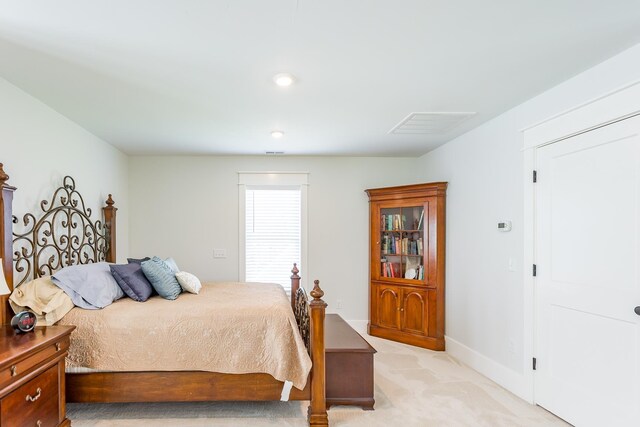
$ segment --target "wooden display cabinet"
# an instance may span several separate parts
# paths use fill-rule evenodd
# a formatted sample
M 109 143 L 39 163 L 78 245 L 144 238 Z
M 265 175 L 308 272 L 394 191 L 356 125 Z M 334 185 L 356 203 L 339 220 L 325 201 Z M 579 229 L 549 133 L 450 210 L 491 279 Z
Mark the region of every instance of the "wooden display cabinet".
M 447 183 L 439 182 L 366 190 L 370 201 L 370 321 L 368 327 L 370 335 L 389 339 L 434 350 L 444 350 L 445 224 L 445 199 Z

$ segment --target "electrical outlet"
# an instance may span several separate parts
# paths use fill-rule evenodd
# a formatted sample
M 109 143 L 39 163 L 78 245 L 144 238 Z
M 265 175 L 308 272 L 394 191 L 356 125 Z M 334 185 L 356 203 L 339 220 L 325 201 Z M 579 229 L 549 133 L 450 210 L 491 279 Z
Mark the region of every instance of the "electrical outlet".
M 213 257 L 216 258 L 227 258 L 226 249 L 214 249 L 213 252 Z
M 339 298 L 336 302 L 336 309 L 339 310 L 343 308 L 342 300 L 340 299 Z

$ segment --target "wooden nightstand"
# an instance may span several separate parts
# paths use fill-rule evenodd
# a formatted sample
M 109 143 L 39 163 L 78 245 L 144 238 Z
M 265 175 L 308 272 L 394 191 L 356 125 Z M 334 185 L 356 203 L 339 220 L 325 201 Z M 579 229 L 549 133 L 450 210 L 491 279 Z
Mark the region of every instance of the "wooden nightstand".
M 65 326 L 36 327 L 35 332 L 16 334 L 10 326 L 0 326 L 0 427 L 27 426 L 39 427 L 62 426 L 71 426 L 70 421 L 66 418 L 65 401 L 65 359 L 69 345 L 69 336 L 75 326 Z

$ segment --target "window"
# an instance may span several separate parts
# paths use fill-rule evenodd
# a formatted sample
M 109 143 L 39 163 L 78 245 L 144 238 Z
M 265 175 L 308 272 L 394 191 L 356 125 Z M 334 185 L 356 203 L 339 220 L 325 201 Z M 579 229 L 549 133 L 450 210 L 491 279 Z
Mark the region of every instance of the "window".
M 240 277 L 241 281 L 279 283 L 290 294 L 290 274 L 294 261 L 300 270 L 306 267 L 305 257 L 306 213 L 306 174 L 294 173 L 240 173 Z

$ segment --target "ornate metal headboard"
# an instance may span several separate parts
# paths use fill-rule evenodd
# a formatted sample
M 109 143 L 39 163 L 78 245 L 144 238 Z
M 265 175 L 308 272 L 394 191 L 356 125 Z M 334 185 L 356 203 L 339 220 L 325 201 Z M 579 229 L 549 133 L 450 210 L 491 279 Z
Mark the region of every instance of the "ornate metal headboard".
M 83 198 L 76 188 L 75 179 L 66 175 L 61 186 L 56 189 L 50 199 L 41 200 L 40 207 L 42 212 L 24 214 L 21 225 L 16 215 L 12 217 L 13 224 L 19 224 L 20 230 L 13 231 L 13 260 L 17 277 L 13 279 L 16 286 L 38 277 L 49 275 L 66 266 L 104 261 L 115 262 L 115 206 L 110 193 L 104 209 L 104 221 L 91 219 L 92 210 L 86 206 Z

